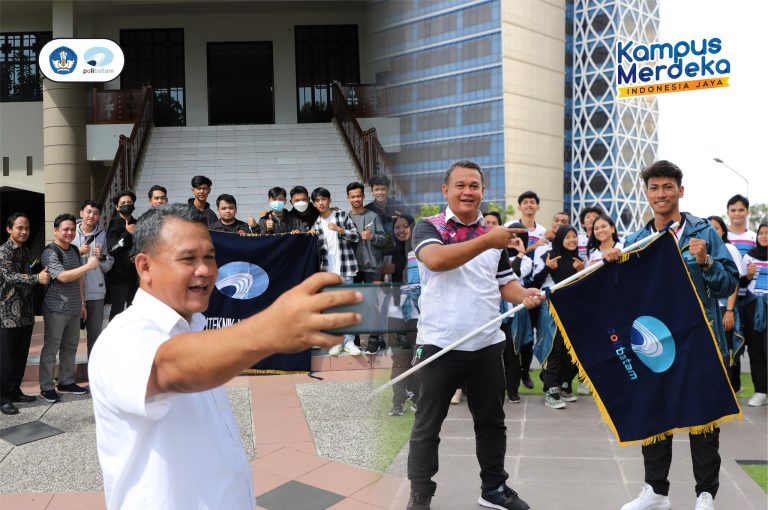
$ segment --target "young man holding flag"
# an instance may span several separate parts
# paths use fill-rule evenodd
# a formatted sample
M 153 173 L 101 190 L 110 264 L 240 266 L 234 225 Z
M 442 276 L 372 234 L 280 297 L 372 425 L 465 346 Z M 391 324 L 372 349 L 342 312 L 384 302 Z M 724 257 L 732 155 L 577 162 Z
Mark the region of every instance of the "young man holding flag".
M 626 245 L 631 244 L 662 229 L 670 222 L 679 222 L 679 227 L 675 231 L 684 261 L 718 343 L 721 355 L 727 361 L 728 353 L 724 330 L 718 304 L 718 298 L 727 297 L 735 290 L 738 278 L 738 270 L 720 238 L 707 221 L 680 210 L 679 200 L 684 194 L 682 183 L 682 171 L 673 163 L 662 160 L 652 164 L 641 173 L 646 187 L 646 197 L 655 216 L 645 227 L 629 236 Z M 668 510 L 672 507 L 668 496 L 669 486 L 668 475 L 672 459 L 672 438 L 670 434 L 664 439 L 642 447 L 645 471 L 645 484 L 637 498 L 623 506 L 621 510 Z M 697 499 L 694 510 L 714 510 L 713 500 L 719 487 L 719 428 L 716 424 L 711 432 L 690 435 L 690 445 Z M 603 256 L 607 262 L 617 262 L 621 256 L 620 250 L 612 249 Z

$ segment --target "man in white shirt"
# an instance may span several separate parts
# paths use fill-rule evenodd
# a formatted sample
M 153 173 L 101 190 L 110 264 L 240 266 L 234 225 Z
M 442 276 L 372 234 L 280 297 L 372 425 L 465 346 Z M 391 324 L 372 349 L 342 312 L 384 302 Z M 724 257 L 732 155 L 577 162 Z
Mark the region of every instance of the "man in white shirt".
M 141 285 L 132 306 L 115 318 L 103 332 L 91 353 L 89 372 L 97 431 L 97 448 L 102 469 L 107 507 L 113 509 L 175 509 L 204 508 L 253 509 L 256 505 L 251 472 L 223 384 L 260 359 L 276 352 L 297 352 L 315 345 L 332 346 L 339 338 L 321 331 L 359 322 L 358 314 L 320 314 L 327 307 L 358 302 L 363 298 L 352 291 L 317 294 L 321 287 L 342 282 L 337 275 L 319 273 L 285 294 L 265 310 L 228 328 L 204 331 L 204 315 L 217 275 L 214 247 L 208 232 L 205 214 L 190 206 L 178 204 L 149 210 L 138 220 L 135 233 L 136 256 L 135 262 Z
M 541 303 L 538 289 L 523 289 L 510 265 L 506 248 L 515 232 L 505 227 L 487 227 L 480 209 L 485 187 L 483 171 L 475 162 L 458 160 L 447 170 L 442 190 L 449 206 L 440 214 L 423 219 L 415 226 L 412 241 L 419 266 L 421 286 L 420 306 L 415 363 L 425 360 L 458 339 L 499 316 L 500 298 L 512 303 L 525 302 L 526 307 L 533 308 Z M 438 473 L 438 450 L 440 430 L 456 388 L 465 383 L 475 429 L 477 458 L 480 465 L 481 493 L 478 504 L 502 510 L 526 510 L 530 508 L 506 483 L 508 475 L 504 468 L 506 445 L 506 430 L 503 411 L 505 384 L 502 356 L 505 338 L 497 323 L 492 325 L 419 371 L 420 394 L 414 425 L 411 433 L 407 475 L 411 483 L 411 493 L 406 510 L 428 510 L 437 485 L 432 479 Z

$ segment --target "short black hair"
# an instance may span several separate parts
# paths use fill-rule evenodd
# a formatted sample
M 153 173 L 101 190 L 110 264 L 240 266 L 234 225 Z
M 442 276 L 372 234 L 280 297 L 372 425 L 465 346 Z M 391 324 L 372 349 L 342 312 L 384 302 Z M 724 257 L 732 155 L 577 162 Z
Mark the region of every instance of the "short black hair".
M 744 196 L 740 194 L 736 194 L 727 201 L 727 208 L 728 208 L 738 202 L 742 202 L 747 209 L 749 209 L 750 204 L 748 199 Z
M 101 205 L 94 200 L 90 199 L 83 201 L 80 210 L 84 210 L 87 206 L 90 206 L 101 211 L 102 208 Z
M 234 196 L 230 194 L 220 194 L 216 199 L 216 204 L 217 208 L 219 207 L 219 203 L 222 201 L 229 203 L 235 206 L 236 208 L 237 204 L 236 200 Z
M 391 183 L 389 179 L 386 175 L 380 174 L 376 174 L 367 182 L 372 189 L 376 185 L 383 185 L 390 188 Z
M 287 194 L 285 189 L 281 187 L 277 186 L 278 187 L 273 187 L 268 190 L 268 198 L 279 198 L 280 196 L 287 197 Z
M 646 167 L 640 174 L 647 189 L 649 179 L 653 177 L 669 177 L 674 178 L 678 186 L 682 185 L 683 172 L 681 170 L 678 166 L 666 160 L 659 160 Z
M 484 217 L 490 215 L 494 216 L 498 221 L 500 225 L 503 225 L 503 221 L 500 213 L 496 211 L 489 211 L 489 212 L 482 213 Z
M 323 187 L 318 187 L 313 190 L 311 196 L 311 201 L 313 202 L 319 197 L 331 198 L 330 191 Z
M 585 221 L 586 215 L 592 213 L 596 213 L 599 217 L 605 214 L 603 208 L 598 205 L 591 205 L 593 206 L 586 207 L 581 210 L 579 214 L 579 223 L 583 226 Z
M 120 198 L 124 197 L 122 196 L 127 196 L 131 197 L 132 200 L 135 204 L 136 200 L 136 194 L 129 190 L 122 190 L 112 199 L 113 205 L 117 206 L 119 202 Z
M 527 191 L 519 195 L 517 201 L 519 206 L 521 204 L 523 200 L 528 199 L 534 199 L 536 202 L 536 204 L 540 204 L 540 199 L 538 195 L 533 191 Z
M 309 196 L 309 192 L 304 186 L 298 185 L 299 186 L 294 186 L 290 191 L 290 197 L 292 198 L 294 195 L 303 193 Z
M 30 222 L 29 217 L 26 213 L 20 212 L 16 212 L 11 214 L 8 218 L 6 222 L 6 227 L 8 228 L 12 228 L 16 220 L 20 217 L 26 218 Z
M 65 221 L 72 221 L 75 225 L 76 223 L 76 219 L 72 214 L 68 213 L 63 213 L 55 217 L 53 224 L 54 228 L 58 229 L 61 223 Z
M 349 184 L 348 184 L 346 188 L 347 194 L 351 191 L 355 189 L 359 189 L 360 190 L 364 193 L 364 186 L 362 183 L 358 182 L 353 182 Z
M 191 184 L 192 188 L 196 188 L 205 185 L 212 187 L 212 181 L 208 177 L 201 175 L 196 175 L 191 180 Z
M 165 187 L 158 185 L 154 185 L 149 189 L 148 194 L 148 198 L 152 198 L 154 190 L 155 191 L 160 191 L 167 196 L 167 190 Z
M 453 171 L 457 168 L 464 168 L 471 169 L 476 171 L 480 174 L 481 180 L 481 184 L 485 185 L 484 177 L 484 173 L 481 168 L 479 164 L 469 160 L 459 160 L 451 164 L 447 170 L 444 176 L 444 184 L 448 184 L 451 175 Z

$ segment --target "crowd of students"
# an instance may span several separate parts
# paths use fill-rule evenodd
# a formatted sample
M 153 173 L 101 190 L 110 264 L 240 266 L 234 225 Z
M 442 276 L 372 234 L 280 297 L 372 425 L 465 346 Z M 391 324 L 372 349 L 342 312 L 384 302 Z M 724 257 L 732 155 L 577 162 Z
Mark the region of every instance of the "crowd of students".
M 2 401 L 0 411 L 8 415 L 18 412 L 13 403 L 30 401 L 36 397 L 21 394 L 20 388 L 33 322 L 31 291 L 36 283 L 45 286 L 41 309 L 46 324 L 40 374 L 41 398 L 56 403 L 61 392 L 84 394 L 87 390 L 74 382 L 74 360 L 81 328 L 86 330 L 89 353 L 102 330 L 105 301 L 111 303 L 109 321 L 130 305 L 137 288 L 137 276 L 133 261 L 135 193 L 125 190 L 113 198 L 114 215 L 105 233 L 100 226 L 102 207 L 92 199 L 84 201 L 77 220 L 72 214 L 60 214 L 54 221 L 54 242 L 45 247 L 36 273 L 25 245 L 30 229 L 28 217 L 18 212 L 7 219 L 6 229 L 11 237 L 0 252 L 3 306 L 2 331 Z M 410 287 L 412 321 L 418 317 L 418 268 L 409 242 L 414 219 L 405 203 L 389 197 L 390 182 L 385 176 L 376 176 L 368 183 L 374 199 L 365 204 L 365 186 L 357 181 L 347 185 L 348 212 L 336 207 L 327 188 L 318 187 L 310 193 L 304 186 L 270 188 L 267 198 L 268 209 L 243 221 L 237 218 L 237 199 L 230 194 L 220 194 L 215 201 L 216 213 L 208 200 L 214 183 L 203 175 L 191 179 L 192 196 L 187 202 L 205 214 L 210 229 L 241 234 L 290 234 L 313 232 L 319 235 L 318 269 L 341 275 L 347 283 L 401 282 Z M 529 190 L 518 197 L 519 219 L 505 222 L 497 211 L 483 214 L 487 226 L 504 225 L 516 231 L 507 249 L 512 267 L 524 286 L 546 289 L 602 259 L 606 251 L 624 246 L 613 221 L 599 206 L 585 207 L 579 214 L 580 230 L 570 223 L 567 211 L 556 212 L 548 229 L 535 220 L 541 203 L 537 194 Z M 768 263 L 765 252 L 768 226 L 761 224 L 757 233 L 748 229 L 749 200 L 738 194 L 727 202 L 728 227 L 719 215 L 708 219 L 721 236 L 741 273 L 740 287 L 720 304 L 732 359 L 729 370 L 734 391 L 741 392 L 740 359 L 746 345 L 756 392 L 748 405 L 766 405 L 765 299 L 768 294 Z M 571 385 L 577 371 L 567 353 L 561 337 L 543 304 L 539 309 L 521 311 L 501 324 L 508 342 L 504 354 L 508 401 L 520 403 L 519 386 L 533 388 L 530 372 L 534 343 L 540 347 L 539 357 L 547 360 L 540 376 L 545 388 L 544 405 L 558 410 L 591 391 L 581 381 L 575 393 Z M 362 355 L 360 337 L 349 335 L 328 353 Z M 414 395 L 417 388 L 400 386 L 393 402 L 392 415 L 402 415 L 405 395 Z M 155 184 L 147 194 L 151 207 L 168 203 L 167 189 Z M 383 335 L 370 335 L 364 352 L 378 354 L 386 345 Z M 403 334 L 396 335 L 397 346 L 408 348 L 414 343 Z M 58 353 L 61 365 L 59 378 L 54 382 L 53 367 Z M 460 387 L 452 402 L 460 403 Z M 500 311 L 506 311 L 507 303 L 500 303 Z

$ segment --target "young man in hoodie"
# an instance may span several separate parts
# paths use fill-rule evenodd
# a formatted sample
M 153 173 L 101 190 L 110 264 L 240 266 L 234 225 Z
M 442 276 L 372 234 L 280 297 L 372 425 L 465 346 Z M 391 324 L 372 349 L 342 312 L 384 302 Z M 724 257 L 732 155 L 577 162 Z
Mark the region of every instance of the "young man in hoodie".
M 87 345 L 87 352 L 89 357 L 94 344 L 101 333 L 103 324 L 104 303 L 106 292 L 105 274 L 112 268 L 115 259 L 106 252 L 107 240 L 106 234 L 99 225 L 101 206 L 93 200 L 85 200 L 82 205 L 80 212 L 80 219 L 77 223 L 75 237 L 71 243 L 79 249 L 82 265 L 86 263 L 88 258 L 92 256 L 97 248 L 100 253 L 100 259 L 99 270 L 89 271 L 84 276 L 84 294 L 87 314 L 86 319 Z
M 216 202 L 217 207 L 220 217 L 215 223 L 209 226 L 210 230 L 234 233 L 244 232 L 245 233 L 258 233 L 258 229 L 253 229 L 245 222 L 236 218 L 237 210 L 237 203 L 235 197 L 229 194 L 222 194 L 217 197 Z
M 188 203 L 205 214 L 208 227 L 211 227 L 218 219 L 217 215 L 211 208 L 207 200 L 212 188 L 212 181 L 206 176 L 199 175 L 192 178 L 191 182 L 193 197 L 188 200 Z
M 110 222 L 107 232 L 107 251 L 114 259 L 113 267 L 108 274 L 107 281 L 111 305 L 109 317 L 110 322 L 118 314 L 131 305 L 138 286 L 138 278 L 133 260 L 133 247 L 135 226 L 136 220 L 132 215 L 136 198 L 135 194 L 128 190 L 123 190 L 112 200 L 116 213 Z
M 383 256 L 382 251 L 388 247 L 390 238 L 386 233 L 376 213 L 364 207 L 363 203 L 365 198 L 363 184 L 354 181 L 347 186 L 347 196 L 351 206 L 350 217 L 360 234 L 360 241 L 354 245 L 355 254 L 358 265 L 358 272 L 354 279 L 355 283 L 371 283 L 382 279 Z M 375 354 L 385 347 L 384 341 L 380 335 L 370 335 L 365 354 Z
M 655 217 L 640 230 L 627 237 L 626 244 L 630 245 L 665 227 L 671 220 L 680 223 L 675 232 L 679 246 L 683 248 L 681 254 L 719 346 L 721 356 L 727 360 L 729 355 L 718 298 L 726 298 L 733 293 L 737 285 L 739 272 L 722 240 L 708 221 L 680 211 L 679 200 L 684 194 L 682 183 L 683 172 L 670 161 L 660 160 L 647 167 L 641 174 L 645 184 L 647 199 Z M 647 446 L 642 446 L 645 474 L 645 483 L 638 497 L 623 506 L 621 510 L 668 510 L 672 507 L 668 495 L 670 485 L 668 476 L 672 460 L 672 436 Z M 695 510 L 714 510 L 713 500 L 718 490 L 720 462 L 719 449 L 719 426 L 711 432 L 699 434 L 689 434 L 696 495 Z M 622 253 L 615 247 L 604 254 L 604 258 L 610 262 L 618 261 Z

